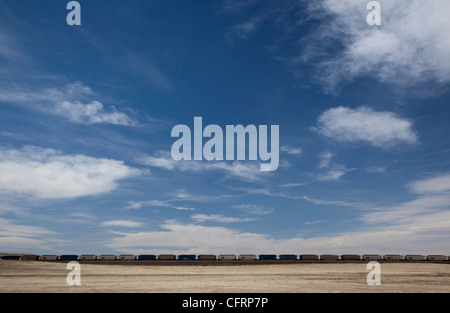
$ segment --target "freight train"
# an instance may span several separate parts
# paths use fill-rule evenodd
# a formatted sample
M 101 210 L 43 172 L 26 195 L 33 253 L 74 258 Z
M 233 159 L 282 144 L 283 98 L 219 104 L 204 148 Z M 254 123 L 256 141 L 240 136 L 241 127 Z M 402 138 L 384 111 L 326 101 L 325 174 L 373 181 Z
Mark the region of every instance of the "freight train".
M 384 255 L 370 254 L 359 255 L 357 254 L 345 254 L 341 255 L 331 254 L 324 254 L 320 255 L 310 254 L 303 254 L 299 255 L 293 254 L 262 254 L 258 255 L 254 254 L 241 254 L 237 255 L 231 254 L 223 254 L 219 255 L 207 254 L 184 254 L 180 255 L 170 254 L 159 254 L 161 255 L 145 254 L 138 255 L 126 254 L 117 255 L 111 254 L 102 254 L 100 255 L 86 254 L 84 255 L 5 255 L 0 258 L 3 260 L 28 260 L 51 261 L 71 261 L 92 262 L 113 261 L 118 263 L 126 261 L 136 262 L 141 261 L 213 261 L 217 262 L 226 261 L 232 261 L 238 263 L 241 261 L 263 262 L 268 261 L 281 262 L 324 262 L 364 262 L 371 261 L 394 262 L 450 262 L 450 257 L 443 255 L 404 255 L 388 254 Z

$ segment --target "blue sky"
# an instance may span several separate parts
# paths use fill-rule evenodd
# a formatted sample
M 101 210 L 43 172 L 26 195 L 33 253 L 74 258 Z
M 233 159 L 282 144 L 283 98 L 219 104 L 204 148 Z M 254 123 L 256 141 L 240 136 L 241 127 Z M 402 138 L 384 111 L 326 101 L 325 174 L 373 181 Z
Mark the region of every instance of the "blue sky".
M 366 22 L 368 1 L 352 0 L 290 1 L 236 0 L 200 1 L 81 1 L 81 26 L 66 25 L 66 1 L 0 1 L 0 251 L 40 253 L 158 253 L 423 253 L 450 254 L 448 244 L 450 225 L 450 122 L 449 93 L 450 73 L 450 21 L 447 17 L 450 5 L 446 0 L 427 1 L 415 0 L 381 1 L 382 25 L 370 27 Z M 203 125 L 279 125 L 280 167 L 274 172 L 260 172 L 260 161 L 174 161 L 170 153 L 172 144 L 171 129 L 181 123 L 193 128 L 194 117 L 203 117 Z

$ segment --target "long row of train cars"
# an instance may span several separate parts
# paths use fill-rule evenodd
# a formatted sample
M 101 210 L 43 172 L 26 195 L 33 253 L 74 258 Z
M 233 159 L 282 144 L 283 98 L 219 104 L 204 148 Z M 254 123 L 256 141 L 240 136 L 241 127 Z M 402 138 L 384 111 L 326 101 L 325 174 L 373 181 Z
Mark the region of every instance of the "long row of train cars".
M 273 254 L 263 254 L 259 255 L 253 254 L 242 254 L 238 255 L 230 254 L 223 254 L 219 255 L 205 254 L 198 255 L 190 254 L 180 255 L 166 254 L 156 255 L 144 254 L 140 255 L 124 254 L 119 255 L 105 254 L 100 255 L 21 255 L 16 255 L 2 256 L 1 259 L 6 260 L 29 260 L 52 261 L 83 261 L 87 262 L 92 261 L 142 261 L 163 260 L 167 261 L 171 260 L 200 261 L 293 261 L 307 261 L 311 262 L 318 261 L 373 261 L 396 262 L 406 261 L 413 262 L 429 261 L 432 262 L 446 262 L 450 261 L 450 257 L 443 255 L 398 255 L 390 254 L 384 255 L 368 254 L 360 255 L 346 254 L 342 255 L 326 254 L 319 255 L 311 254 L 304 254 L 300 255 L 288 254 L 277 255 Z

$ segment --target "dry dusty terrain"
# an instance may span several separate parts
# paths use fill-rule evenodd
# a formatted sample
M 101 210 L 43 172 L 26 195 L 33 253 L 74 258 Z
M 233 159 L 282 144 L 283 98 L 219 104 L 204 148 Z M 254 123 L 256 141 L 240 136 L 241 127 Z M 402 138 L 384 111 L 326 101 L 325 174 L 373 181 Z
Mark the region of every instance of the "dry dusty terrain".
M 278 293 L 329 292 L 450 292 L 450 264 L 397 264 L 391 263 L 381 264 L 381 286 L 368 286 L 365 278 L 369 272 L 364 263 L 354 264 L 293 264 L 271 265 L 213 266 L 142 266 L 81 264 L 81 286 L 68 286 L 66 282 L 67 274 L 71 271 L 66 269 L 66 263 L 57 263 L 14 261 L 0 260 L 0 292 L 158 292 L 184 293 L 188 292 L 245 293 L 259 292 Z

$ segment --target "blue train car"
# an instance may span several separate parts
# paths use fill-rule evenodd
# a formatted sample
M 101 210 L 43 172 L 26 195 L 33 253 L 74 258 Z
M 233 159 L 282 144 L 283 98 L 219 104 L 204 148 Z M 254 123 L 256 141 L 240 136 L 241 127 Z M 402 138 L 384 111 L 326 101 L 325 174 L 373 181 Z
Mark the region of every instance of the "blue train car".
M 283 254 L 285 255 L 280 255 L 279 258 L 279 260 L 298 260 L 298 256 L 297 255 L 287 254 Z
M 179 255 L 178 258 L 178 260 L 196 260 L 196 255 Z
M 138 258 L 138 260 L 156 260 L 157 258 L 157 256 L 155 255 L 139 255 Z
M 265 254 L 267 255 L 259 255 L 259 260 L 277 260 L 277 255 L 271 255 Z
M 78 255 L 61 255 L 59 259 L 59 260 L 64 261 L 77 261 L 78 259 Z
M 19 260 L 20 258 L 20 256 L 2 256 L 1 259 L 4 260 Z

